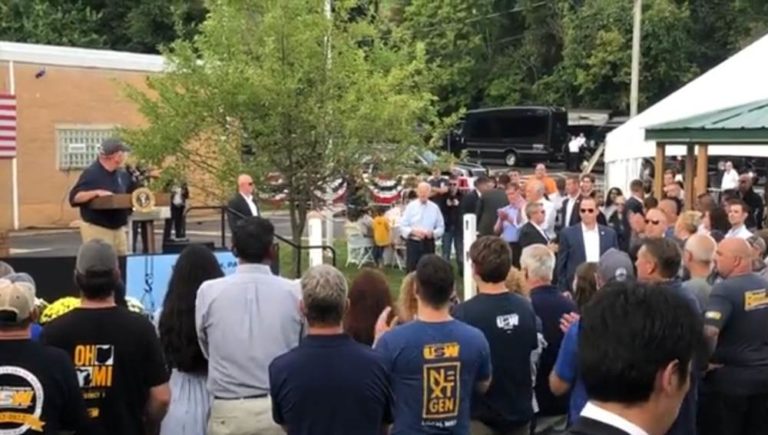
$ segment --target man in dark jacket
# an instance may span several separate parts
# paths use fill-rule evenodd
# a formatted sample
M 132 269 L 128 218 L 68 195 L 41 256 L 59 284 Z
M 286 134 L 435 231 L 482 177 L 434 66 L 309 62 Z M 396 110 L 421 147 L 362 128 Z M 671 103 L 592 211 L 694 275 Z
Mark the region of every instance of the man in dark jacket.
M 749 207 L 750 212 L 745 223 L 746 227 L 751 230 L 755 229 L 759 230 L 763 228 L 763 224 L 764 204 L 762 198 L 753 189 L 753 179 L 750 175 L 745 173 L 740 175 L 738 188 L 740 197 Z
M 494 227 L 498 219 L 498 210 L 508 205 L 508 200 L 504 190 L 493 187 L 493 183 L 490 179 L 486 179 L 482 184 L 478 185 L 477 189 L 480 193 L 480 197 L 477 206 L 477 230 L 478 236 L 490 235 L 494 235 Z

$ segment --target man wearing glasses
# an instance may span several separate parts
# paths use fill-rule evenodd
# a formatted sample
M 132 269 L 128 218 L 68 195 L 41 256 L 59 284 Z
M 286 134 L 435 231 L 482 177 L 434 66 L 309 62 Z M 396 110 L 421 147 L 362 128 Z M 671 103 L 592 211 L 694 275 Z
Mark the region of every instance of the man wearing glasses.
M 254 191 L 254 184 L 251 176 L 244 174 L 240 174 L 237 179 L 238 189 L 238 193 L 229 201 L 227 213 L 230 229 L 235 228 L 238 222 L 247 217 L 260 216 L 260 212 L 253 195 Z
M 581 224 L 568 227 L 561 232 L 557 263 L 557 269 L 558 284 L 562 290 L 570 290 L 577 266 L 585 262 L 599 262 L 600 256 L 612 247 L 618 249 L 618 243 L 617 236 L 614 230 L 608 227 L 597 223 L 597 217 L 598 209 L 596 200 L 591 197 L 582 197 L 579 211 L 581 219 Z

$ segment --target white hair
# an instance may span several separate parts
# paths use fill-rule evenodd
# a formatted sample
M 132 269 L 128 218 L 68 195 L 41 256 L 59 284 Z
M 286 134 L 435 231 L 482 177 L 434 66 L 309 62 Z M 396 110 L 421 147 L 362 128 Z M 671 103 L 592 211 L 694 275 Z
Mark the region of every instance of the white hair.
M 709 264 L 713 262 L 717 246 L 716 241 L 711 236 L 704 234 L 695 234 L 688 238 L 685 244 L 684 249 L 692 254 L 693 260 L 704 263 Z
M 522 250 L 520 263 L 522 269 L 526 271 L 529 278 L 548 281 L 552 280 L 555 264 L 555 256 L 547 246 L 542 244 L 535 244 L 527 247 Z
M 343 274 L 335 268 L 329 265 L 320 265 L 312 267 L 308 270 L 301 279 L 301 286 L 304 305 L 307 311 L 311 312 L 314 306 L 319 306 L 326 307 L 336 305 L 343 314 L 347 298 L 348 288 L 347 281 Z

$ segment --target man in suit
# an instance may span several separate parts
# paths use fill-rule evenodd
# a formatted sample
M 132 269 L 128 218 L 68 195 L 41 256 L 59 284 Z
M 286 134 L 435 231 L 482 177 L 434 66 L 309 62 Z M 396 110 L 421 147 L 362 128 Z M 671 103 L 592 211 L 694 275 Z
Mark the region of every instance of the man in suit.
M 566 433 L 570 435 L 664 435 L 675 420 L 682 402 L 689 388 L 690 370 L 701 340 L 702 322 L 685 301 L 672 293 L 651 285 L 628 282 L 614 282 L 604 288 L 608 291 L 599 291 L 584 309 L 580 322 L 578 366 L 589 400 L 577 421 Z
M 525 208 L 525 212 L 528 220 L 519 230 L 519 238 L 518 242 L 520 251 L 526 247 L 535 244 L 549 245 L 550 240 L 542 228 L 545 219 L 544 212 L 542 205 L 538 203 L 528 203 Z
M 559 229 L 561 229 L 575 224 L 579 222 L 579 214 L 578 212 L 581 195 L 580 194 L 579 177 L 576 175 L 571 175 L 566 178 L 565 192 L 567 196 L 563 199 L 559 214 Z
M 581 224 L 565 228 L 560 235 L 557 268 L 558 283 L 562 290 L 570 290 L 577 266 L 586 262 L 598 263 L 601 255 L 611 248 L 619 249 L 617 236 L 613 229 L 597 223 L 597 201 L 590 197 L 582 197 L 579 211 L 581 219 Z
M 508 200 L 505 190 L 494 188 L 492 180 L 488 179 L 478 186 L 478 190 L 481 194 L 477 204 L 477 230 L 478 236 L 494 235 L 494 227 L 498 219 L 498 210 L 508 206 Z
M 543 183 L 537 179 L 529 179 L 526 184 L 526 200 L 530 203 L 537 203 L 541 205 L 544 213 L 544 222 L 541 227 L 550 239 L 554 239 L 556 235 L 555 226 L 556 216 L 556 212 L 554 204 L 545 198 L 546 189 Z
M 254 189 L 254 184 L 251 176 L 244 174 L 240 174 L 237 179 L 238 187 L 238 193 L 229 201 L 227 212 L 230 230 L 236 227 L 237 223 L 245 217 L 260 216 L 260 212 L 253 195 Z

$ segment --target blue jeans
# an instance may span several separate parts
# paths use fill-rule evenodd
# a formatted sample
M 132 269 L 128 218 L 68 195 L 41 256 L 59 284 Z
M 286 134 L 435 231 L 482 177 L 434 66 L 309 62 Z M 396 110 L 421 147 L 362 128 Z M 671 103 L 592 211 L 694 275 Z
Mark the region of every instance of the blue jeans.
M 456 254 L 456 262 L 460 270 L 463 266 L 463 250 L 462 235 L 458 233 L 463 230 L 461 228 L 454 228 L 446 230 L 442 238 L 442 255 L 446 260 L 450 261 L 451 247 L 454 247 Z

